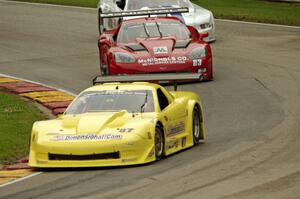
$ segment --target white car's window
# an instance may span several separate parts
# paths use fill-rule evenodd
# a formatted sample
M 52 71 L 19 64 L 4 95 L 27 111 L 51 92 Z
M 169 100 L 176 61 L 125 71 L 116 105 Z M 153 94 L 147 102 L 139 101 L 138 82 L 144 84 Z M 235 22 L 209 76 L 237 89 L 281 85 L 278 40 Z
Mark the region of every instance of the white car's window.
M 70 106 L 67 110 L 65 114 L 80 114 L 88 112 L 114 111 L 126 110 L 129 112 L 141 112 L 142 106 L 144 112 L 154 112 L 154 108 L 153 97 L 152 91 L 148 90 L 137 90 L 133 91 L 115 90 L 109 90 L 105 91 L 92 91 L 82 93 Z
M 186 26 L 183 24 L 179 22 L 175 21 L 161 21 L 161 23 L 159 25 L 160 30 L 163 34 L 163 36 L 175 36 L 177 40 L 186 40 L 190 38 L 190 33 Z
M 182 7 L 190 7 L 190 4 L 188 0 L 129 0 L 127 1 L 126 10 L 136 10 L 150 8 L 159 8 L 175 6 Z
M 178 21 L 172 20 L 161 20 L 163 21 L 155 22 L 150 22 L 135 24 L 137 23 L 127 24 L 122 26 L 119 33 L 117 41 L 120 43 L 128 43 L 135 42 L 136 38 L 147 38 L 172 36 L 176 37 L 177 40 L 186 40 L 190 38 L 190 34 L 186 26 Z

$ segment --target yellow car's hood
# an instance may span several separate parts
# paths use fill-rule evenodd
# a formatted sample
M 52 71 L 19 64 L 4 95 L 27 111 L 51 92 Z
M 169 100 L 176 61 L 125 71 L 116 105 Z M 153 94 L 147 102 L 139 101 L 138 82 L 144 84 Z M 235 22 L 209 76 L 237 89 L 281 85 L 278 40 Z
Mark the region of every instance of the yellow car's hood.
M 58 139 L 72 139 L 73 141 L 78 140 L 108 140 L 117 139 L 120 137 L 127 137 L 131 134 L 140 135 L 138 136 L 146 137 L 147 129 L 149 129 L 151 124 L 153 124 L 153 120 L 155 117 L 155 113 L 135 113 L 135 114 L 126 112 L 125 110 L 120 112 L 108 112 L 92 113 L 88 113 L 77 115 L 64 115 L 54 120 L 50 120 L 46 121 L 38 122 L 34 125 L 33 132 L 35 132 L 40 139 L 44 140 L 63 141 Z
M 126 120 L 125 119 L 129 116 L 124 112 L 103 112 L 101 113 L 88 113 L 80 115 L 73 115 L 75 116 L 69 115 L 63 116 L 61 119 L 61 125 L 62 129 L 73 129 L 77 134 L 96 133 L 100 133 L 104 128 L 109 127 L 114 128 L 121 127 L 126 124 Z

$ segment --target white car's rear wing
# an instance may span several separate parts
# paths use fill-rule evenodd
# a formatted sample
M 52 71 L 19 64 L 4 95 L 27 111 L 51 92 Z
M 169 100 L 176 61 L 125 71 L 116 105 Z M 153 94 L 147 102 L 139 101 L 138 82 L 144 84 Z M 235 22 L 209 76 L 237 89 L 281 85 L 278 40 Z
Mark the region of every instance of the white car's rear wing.
M 172 82 L 174 85 L 174 89 L 176 92 L 177 88 L 177 83 L 178 81 L 191 80 L 189 81 L 194 80 L 194 81 L 198 80 L 202 80 L 202 78 L 203 78 L 201 73 L 161 73 L 157 74 L 147 74 L 127 75 L 123 75 L 103 76 L 96 76 L 93 80 L 93 85 L 104 83 L 121 82 L 147 82 L 156 81 L 160 84 L 163 84 Z
M 150 9 L 148 10 L 131 10 L 127 11 L 117 12 L 101 13 L 100 16 L 102 18 L 109 18 L 124 17 L 137 16 L 141 16 L 148 15 L 149 17 L 152 15 L 173 14 L 171 13 L 185 13 L 189 12 L 189 8 L 188 7 L 184 7 L 176 8 L 171 7 L 169 8 Z

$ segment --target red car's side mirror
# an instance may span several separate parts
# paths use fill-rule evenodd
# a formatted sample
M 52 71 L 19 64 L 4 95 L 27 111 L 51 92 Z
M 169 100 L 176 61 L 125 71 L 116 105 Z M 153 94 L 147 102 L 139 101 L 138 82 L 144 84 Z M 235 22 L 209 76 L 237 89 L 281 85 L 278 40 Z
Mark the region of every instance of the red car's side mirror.
M 98 45 L 99 49 L 102 45 L 105 45 L 110 46 L 110 44 L 109 40 L 108 40 L 105 38 L 100 38 L 98 41 Z
M 194 40 L 198 40 L 199 38 L 199 33 L 197 29 L 195 27 L 191 26 L 187 26 L 187 27 L 191 34 L 192 39 Z
M 202 40 L 207 37 L 209 36 L 208 32 L 201 32 L 199 35 L 199 39 Z

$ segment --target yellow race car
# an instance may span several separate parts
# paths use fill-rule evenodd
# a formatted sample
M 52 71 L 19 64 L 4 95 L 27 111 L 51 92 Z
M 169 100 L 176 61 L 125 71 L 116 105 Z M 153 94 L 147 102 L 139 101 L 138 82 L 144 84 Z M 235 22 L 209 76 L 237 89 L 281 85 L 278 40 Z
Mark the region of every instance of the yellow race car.
M 60 168 L 65 167 L 92 167 L 130 165 L 148 163 L 154 161 L 159 160 L 163 157 L 192 146 L 204 141 L 205 135 L 204 133 L 202 105 L 199 97 L 196 93 L 179 91 L 170 92 L 158 84 L 142 82 L 124 83 L 119 79 L 117 79 L 118 83 L 102 83 L 89 88 L 85 90 L 72 102 L 63 115 L 53 120 L 36 122 L 33 126 L 32 131 L 30 148 L 29 165 L 32 167 L 51 168 L 56 167 Z M 158 80 L 167 79 L 184 79 L 182 75 L 167 75 L 165 79 L 157 77 Z M 135 78 L 137 81 L 144 78 Z M 105 78 L 113 79 L 110 76 Z M 185 79 L 189 79 L 187 75 Z

